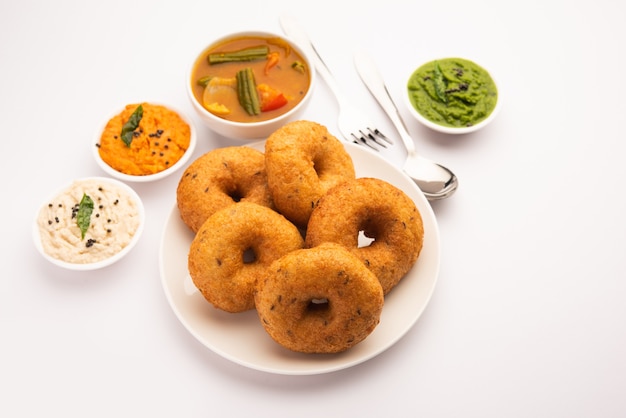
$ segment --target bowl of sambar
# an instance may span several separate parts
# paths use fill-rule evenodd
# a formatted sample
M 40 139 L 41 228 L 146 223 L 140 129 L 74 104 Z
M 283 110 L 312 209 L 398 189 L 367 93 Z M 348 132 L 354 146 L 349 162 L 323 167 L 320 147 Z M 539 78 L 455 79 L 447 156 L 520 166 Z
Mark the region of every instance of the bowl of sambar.
M 268 32 L 250 31 L 230 34 L 213 41 L 196 56 L 188 74 L 187 89 L 191 103 L 203 122 L 211 129 L 222 136 L 235 139 L 263 139 L 287 122 L 294 120 L 300 115 L 310 100 L 315 82 L 315 72 L 311 61 L 302 50 L 292 41 L 283 36 Z

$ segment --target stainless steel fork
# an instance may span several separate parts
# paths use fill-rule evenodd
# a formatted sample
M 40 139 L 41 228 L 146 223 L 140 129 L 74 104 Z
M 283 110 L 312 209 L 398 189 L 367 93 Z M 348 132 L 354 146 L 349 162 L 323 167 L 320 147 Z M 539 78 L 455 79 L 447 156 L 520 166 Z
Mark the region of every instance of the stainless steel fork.
M 392 141 L 381 132 L 365 117 L 363 112 L 357 109 L 347 98 L 342 92 L 327 66 L 304 31 L 303 31 L 294 18 L 285 15 L 280 17 L 280 23 L 285 34 L 295 41 L 310 57 L 315 64 L 316 71 L 324 80 L 335 97 L 339 107 L 338 124 L 339 131 L 346 141 L 366 145 L 375 150 L 379 150 L 382 147 L 386 148 L 388 144 L 392 144 Z

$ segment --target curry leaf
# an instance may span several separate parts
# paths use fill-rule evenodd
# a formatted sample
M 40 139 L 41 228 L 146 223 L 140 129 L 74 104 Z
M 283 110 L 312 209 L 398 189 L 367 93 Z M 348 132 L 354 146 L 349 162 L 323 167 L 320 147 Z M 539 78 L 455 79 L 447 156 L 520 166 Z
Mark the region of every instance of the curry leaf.
M 127 147 L 130 147 L 131 143 L 132 143 L 134 131 L 138 128 L 143 115 L 143 110 L 142 105 L 139 105 L 131 115 L 128 121 L 123 125 L 121 133 L 121 138 Z
M 435 92 L 437 96 L 442 102 L 447 103 L 447 98 L 445 93 L 446 89 L 445 83 L 442 71 L 440 67 L 438 62 L 436 62 L 435 65 L 433 81 L 434 83 Z
M 88 195 L 84 193 L 79 205 L 76 218 L 77 225 L 81 232 L 81 239 L 84 239 L 86 232 L 90 225 L 90 220 L 94 207 L 94 202 Z

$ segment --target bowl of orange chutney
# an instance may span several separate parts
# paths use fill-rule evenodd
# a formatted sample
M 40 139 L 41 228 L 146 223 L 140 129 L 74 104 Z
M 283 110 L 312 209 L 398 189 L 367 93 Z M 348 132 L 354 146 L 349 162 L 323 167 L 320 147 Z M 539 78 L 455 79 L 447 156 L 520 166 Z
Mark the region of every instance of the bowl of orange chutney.
M 188 74 L 187 91 L 192 104 L 203 123 L 220 135 L 235 139 L 263 139 L 286 123 L 299 117 L 310 100 L 315 82 L 315 71 L 309 58 L 295 43 L 282 36 L 270 32 L 250 31 L 230 34 L 217 39 L 202 50 L 195 58 Z
M 175 172 L 189 160 L 195 148 L 197 140 L 195 128 L 190 119 L 181 112 L 165 105 L 146 102 L 141 102 L 126 105 L 107 120 L 103 127 L 97 131 L 93 152 L 97 163 L 106 173 L 120 180 L 135 182 L 144 182 L 158 180 Z

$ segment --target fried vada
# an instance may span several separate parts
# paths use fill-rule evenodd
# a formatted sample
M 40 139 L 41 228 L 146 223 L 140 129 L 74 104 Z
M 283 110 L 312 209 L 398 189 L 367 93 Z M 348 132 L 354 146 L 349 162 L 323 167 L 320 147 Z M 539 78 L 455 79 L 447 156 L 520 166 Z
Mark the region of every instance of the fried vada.
M 218 210 L 238 202 L 250 202 L 273 208 L 272 198 L 268 188 L 264 156 L 262 152 L 249 147 L 239 146 L 232 146 L 212 150 L 204 154 L 193 162 L 184 172 L 179 182 L 176 194 L 177 204 L 182 220 L 193 232 L 197 232 L 200 227 L 209 216 Z
M 293 251 L 273 262 L 266 276 L 258 282 L 255 297 L 257 311 L 261 323 L 272 339 L 289 350 L 305 353 L 337 353 L 347 350 L 365 339 L 378 325 L 384 302 L 382 287 L 375 276 L 358 259 L 342 246 L 336 244 L 326 243 L 314 248 Z
M 192 241 L 188 255 L 188 269 L 193 282 L 207 300 L 217 308 L 231 313 L 242 312 L 254 308 L 254 290 L 257 278 L 261 277 L 272 262 L 290 252 L 303 247 L 303 238 L 298 229 L 280 214 L 267 207 L 248 202 L 238 202 L 214 213 L 202 225 Z
M 316 203 L 323 194 L 332 187 L 347 180 L 355 179 L 355 171 L 352 159 L 339 140 L 330 133 L 326 127 L 312 121 L 296 121 L 287 124 L 272 133 L 267 139 L 265 146 L 265 157 L 268 186 L 277 210 L 299 227 L 304 228 Z
M 327 242 L 337 243 L 348 249 L 364 263 L 378 278 L 385 294 L 389 293 L 412 267 L 417 260 L 423 246 L 424 232 L 421 214 L 413 201 L 401 190 L 386 181 L 374 178 L 359 178 L 341 184 L 328 191 L 319 201 L 311 215 L 306 232 L 305 247 L 311 248 Z M 360 232 L 372 241 L 367 245 L 359 245 Z

